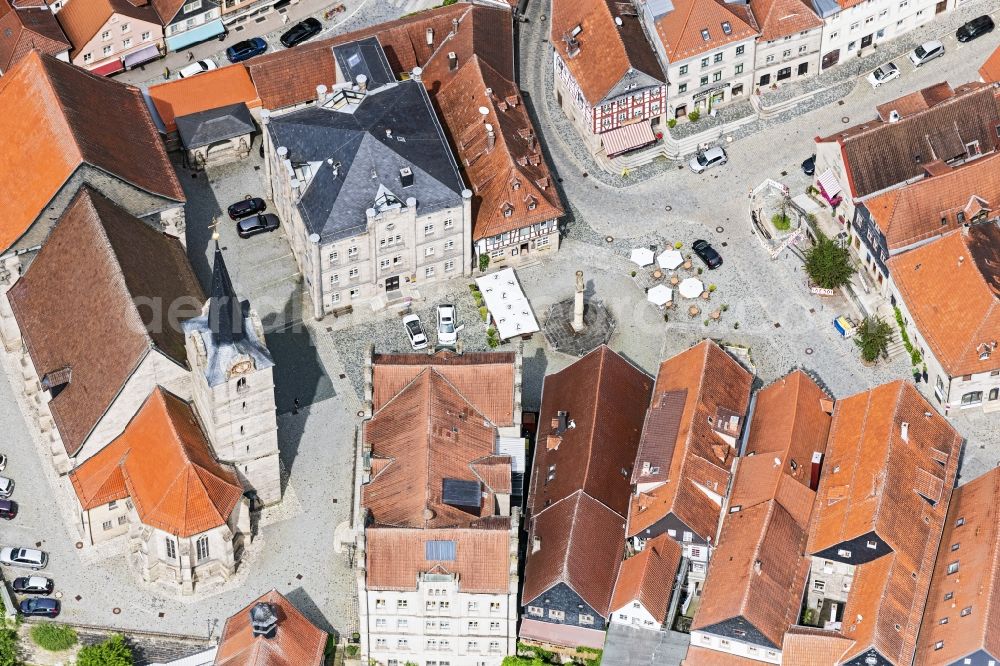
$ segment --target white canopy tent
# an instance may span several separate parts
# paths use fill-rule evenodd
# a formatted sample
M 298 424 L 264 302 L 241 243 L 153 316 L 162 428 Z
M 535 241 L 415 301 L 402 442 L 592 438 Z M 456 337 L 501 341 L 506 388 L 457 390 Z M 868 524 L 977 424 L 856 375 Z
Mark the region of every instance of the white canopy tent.
M 678 250 L 669 249 L 657 256 L 657 263 L 661 269 L 673 270 L 679 267 L 684 261 L 682 254 Z
M 492 317 L 501 340 L 536 332 L 540 330 L 529 304 L 520 286 L 513 268 L 506 268 L 475 280 L 482 294 L 486 306 Z
M 653 263 L 654 259 L 654 254 L 652 250 L 648 248 L 636 248 L 631 251 L 630 258 L 631 261 L 641 267 L 647 266 Z
M 680 295 L 686 298 L 697 298 L 704 290 L 704 286 L 701 280 L 691 277 L 682 281 L 679 286 Z
M 651 288 L 647 293 L 647 300 L 657 306 L 661 307 L 672 301 L 672 289 L 662 284 L 660 284 Z

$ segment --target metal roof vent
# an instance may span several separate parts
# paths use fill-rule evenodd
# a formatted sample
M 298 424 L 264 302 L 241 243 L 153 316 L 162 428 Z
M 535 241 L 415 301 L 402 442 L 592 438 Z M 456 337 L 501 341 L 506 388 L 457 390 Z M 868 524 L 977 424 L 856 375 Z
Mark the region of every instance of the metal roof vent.
M 260 602 L 251 607 L 250 614 L 252 633 L 253 637 L 263 637 L 267 639 L 272 639 L 276 636 L 278 625 L 278 619 L 275 608 L 272 604 L 265 602 Z

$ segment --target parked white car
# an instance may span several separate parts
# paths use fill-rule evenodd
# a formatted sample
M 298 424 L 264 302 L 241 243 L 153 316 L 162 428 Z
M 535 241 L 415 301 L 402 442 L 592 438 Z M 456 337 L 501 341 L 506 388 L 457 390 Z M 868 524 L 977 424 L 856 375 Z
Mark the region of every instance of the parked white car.
M 7 458 L 5 454 L 0 454 L 0 472 L 4 471 L 6 467 L 7 462 Z
M 725 164 L 728 160 L 727 152 L 722 147 L 714 147 L 698 153 L 690 160 L 689 165 L 690 169 L 696 173 L 702 173 L 707 169 L 717 165 Z
M 402 321 L 404 328 L 410 344 L 413 350 L 419 350 L 427 348 L 427 339 L 418 316 L 410 314 L 404 317 Z
M 7 477 L 0 477 L 0 498 L 8 498 L 12 495 L 14 488 L 14 481 Z
M 179 70 L 178 75 L 179 79 L 187 78 L 209 71 L 217 69 L 218 65 L 211 59 L 204 59 L 191 64 Z
M 945 52 L 944 45 L 939 41 L 933 40 L 922 44 L 907 55 L 914 67 L 918 67 L 938 57 L 943 56 Z
M 877 88 L 881 85 L 900 77 L 901 73 L 897 66 L 890 62 L 878 68 L 869 74 L 867 79 L 873 88 Z
M 0 550 L 0 564 L 7 566 L 17 566 L 29 568 L 35 570 L 43 569 L 47 566 L 48 558 L 47 553 L 36 549 L 13 547 L 5 547 Z
M 458 333 L 461 327 L 456 325 L 456 310 L 454 305 L 450 304 L 442 304 L 437 306 L 437 340 L 439 345 L 446 346 L 453 346 L 457 343 Z

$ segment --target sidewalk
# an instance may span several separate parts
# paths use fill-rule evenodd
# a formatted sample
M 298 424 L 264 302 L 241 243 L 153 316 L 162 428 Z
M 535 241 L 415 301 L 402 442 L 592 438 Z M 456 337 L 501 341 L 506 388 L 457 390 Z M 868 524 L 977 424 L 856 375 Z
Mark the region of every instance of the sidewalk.
M 223 16 L 228 30 L 221 40 L 213 39 L 176 52 L 168 53 L 165 57 L 130 71 L 112 77 L 124 83 L 145 87 L 164 82 L 164 69 L 168 70 L 171 79 L 176 77 L 176 71 L 195 61 L 211 58 L 221 67 L 229 64 L 224 52 L 230 45 L 254 37 L 263 37 L 268 43 L 268 53 L 281 50 L 280 36 L 294 24 L 308 17 L 315 17 L 324 24 L 323 31 L 312 39 L 317 40 L 364 27 L 396 19 L 406 14 L 437 6 L 441 0 L 291 0 L 290 4 L 277 10 L 270 7 L 258 8 L 253 16 L 247 14 L 231 23 L 229 17 Z M 324 12 L 338 4 L 346 5 L 345 11 L 335 14 L 330 20 L 324 19 Z

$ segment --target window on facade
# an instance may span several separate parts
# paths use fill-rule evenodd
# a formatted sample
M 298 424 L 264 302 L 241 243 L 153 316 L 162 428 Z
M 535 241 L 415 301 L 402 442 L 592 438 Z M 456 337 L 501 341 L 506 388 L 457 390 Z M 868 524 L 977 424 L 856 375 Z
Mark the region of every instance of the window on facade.
M 853 553 L 849 550 L 842 549 L 838 549 L 837 553 L 839 557 L 841 557 L 847 559 L 851 558 L 852 554 Z
M 701 67 L 708 67 L 710 63 L 710 59 L 709 57 L 705 57 L 701 59 Z
M 350 279 L 351 278 L 357 278 L 359 274 L 359 269 L 355 268 L 351 268 L 348 274 Z
M 491 602 L 490 607 L 490 612 L 492 613 L 496 613 L 501 611 L 501 606 L 500 602 Z
M 991 401 L 997 400 L 1000 395 L 1000 389 L 994 388 L 990 390 L 988 399 Z
M 682 76 L 687 75 L 688 71 L 688 65 L 681 65 L 679 69 L 679 75 Z
M 430 266 L 425 268 L 425 277 L 429 278 L 434 276 L 435 272 L 435 268 L 434 266 Z
M 112 53 L 113 49 L 112 45 L 108 45 L 103 47 L 102 51 L 103 55 L 108 55 Z
M 432 256 L 435 254 L 435 250 L 433 246 L 432 246 L 425 248 L 425 256 L 428 257 Z
M 716 82 L 720 81 L 722 77 L 722 72 L 715 72 L 713 76 L 713 81 Z
M 791 77 L 791 67 L 787 67 L 778 70 L 776 79 L 780 81 L 785 80 Z
M 693 533 L 689 531 L 683 531 L 682 538 L 683 542 L 689 542 L 693 541 Z
M 492 652 L 498 652 L 500 649 L 500 645 L 499 641 L 490 641 L 489 646 L 489 651 Z
M 981 391 L 975 391 L 964 394 L 961 399 L 961 403 L 963 406 L 967 406 L 979 404 L 982 402 L 983 392 Z
M 775 60 L 775 56 L 773 54 L 771 55 L 766 56 L 765 62 L 767 63 L 771 63 Z
M 468 629 L 469 631 L 478 630 L 479 626 L 479 625 L 478 621 L 469 621 L 468 624 Z
M 201 8 L 202 4 L 202 0 L 195 0 L 192 2 L 188 3 L 183 6 L 183 11 L 185 14 L 196 11 Z
M 166 550 L 166 554 L 168 559 L 176 559 L 176 544 L 173 539 L 169 537 L 165 539 Z
M 118 517 L 117 522 L 118 520 L 118 525 L 120 526 L 125 524 L 127 520 L 127 516 L 126 515 L 122 515 Z
M 709 82 L 709 77 L 707 76 L 702 76 L 700 79 L 700 85 L 703 86 L 707 85 Z
M 147 31 L 148 32 L 143 32 L 141 35 L 141 40 L 143 41 L 147 41 L 151 38 L 151 33 Z
M 333 274 L 330 276 L 330 280 L 331 284 L 338 284 L 340 280 L 339 274 Z
M 123 48 L 129 48 L 132 44 L 132 40 L 131 38 L 127 38 L 122 41 Z
M 110 530 L 111 529 L 113 525 L 112 521 L 108 520 L 110 521 L 104 521 L 102 525 L 104 531 Z
M 448 219 L 444 221 L 443 226 L 445 230 L 449 230 L 453 228 L 454 226 L 454 220 L 450 219 Z
M 397 650 L 408 650 L 409 648 L 408 643 L 408 639 L 397 639 Z
M 713 58 L 713 63 L 718 63 L 722 62 L 723 58 L 723 53 L 719 52 L 721 53 L 716 53 Z
M 433 233 L 434 231 L 434 225 L 432 224 L 426 224 L 424 227 L 424 231 L 425 235 L 429 235 Z
M 783 51 L 782 56 L 784 58 L 791 56 L 791 50 L 789 49 L 787 49 Z
M 397 601 L 397 609 L 404 609 L 408 608 L 408 600 L 402 599 L 398 600 Z
M 744 65 L 741 63 L 735 66 L 734 74 L 738 75 L 742 74 L 744 69 Z
M 825 581 L 821 580 L 815 580 L 813 586 L 813 590 L 821 592 L 825 590 Z
M 209 557 L 209 543 L 207 535 L 201 535 L 196 542 L 196 557 L 197 561 L 201 561 Z
M 868 540 L 866 544 L 866 547 L 870 549 L 876 549 L 877 547 L 877 541 L 873 540 Z
M 111 35 L 110 31 L 103 31 L 101 34 L 101 39 L 104 40 L 109 40 Z
M 565 615 L 564 611 L 560 610 L 553 609 L 549 609 L 548 616 L 552 619 L 561 620 L 565 620 Z
M 83 61 L 85 63 L 91 62 L 93 57 L 91 53 L 84 54 Z
M 688 87 L 686 83 L 683 83 L 678 85 L 678 93 L 682 94 L 686 92 Z
M 358 255 L 358 251 L 359 251 L 357 246 L 352 246 L 348 248 L 348 257 L 355 257 Z
M 579 624 L 584 625 L 594 625 L 594 616 L 589 614 L 579 614 Z
M 540 617 L 544 616 L 544 609 L 540 607 L 534 606 L 528 606 L 527 610 L 529 615 Z
M 848 51 L 852 51 L 855 50 L 857 43 L 856 41 L 853 41 L 849 42 L 848 47 L 847 46 Z
M 738 47 L 737 45 L 735 52 L 736 56 L 742 56 L 744 53 L 744 49 L 745 49 L 744 45 L 739 45 Z

